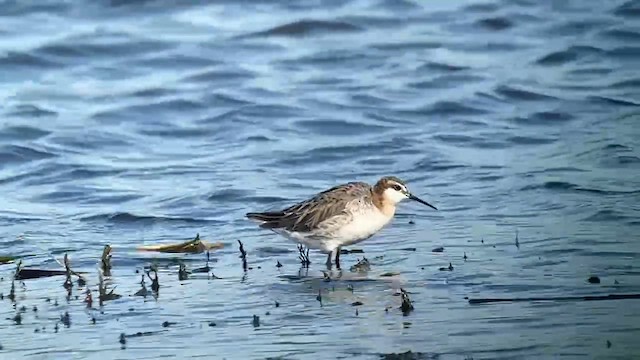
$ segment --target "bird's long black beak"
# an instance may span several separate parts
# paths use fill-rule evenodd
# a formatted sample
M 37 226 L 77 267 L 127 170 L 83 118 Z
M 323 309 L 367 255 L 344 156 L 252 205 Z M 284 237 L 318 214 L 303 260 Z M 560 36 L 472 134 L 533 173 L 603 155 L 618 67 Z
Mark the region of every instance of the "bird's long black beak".
M 436 207 L 421 199 L 412 194 L 408 194 L 408 198 L 410 199 L 418 202 L 428 206 L 434 209 L 434 210 L 438 210 Z

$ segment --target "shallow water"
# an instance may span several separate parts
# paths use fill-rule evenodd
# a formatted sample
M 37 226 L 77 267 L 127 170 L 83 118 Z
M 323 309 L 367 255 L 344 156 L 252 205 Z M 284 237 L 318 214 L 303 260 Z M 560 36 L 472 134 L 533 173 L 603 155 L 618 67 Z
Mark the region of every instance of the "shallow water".
M 87 271 L 95 298 L 97 261 L 105 243 L 114 246 L 112 283 L 123 297 L 85 310 L 83 288 L 75 287 L 69 302 L 60 277 L 16 282 L 16 307 L 7 298 L 14 264 L 1 265 L 0 342 L 2 358 L 48 359 L 267 358 L 307 359 L 334 358 L 372 359 L 412 350 L 416 358 L 622 358 L 640 357 L 640 303 L 636 300 L 577 302 L 531 302 L 470 305 L 464 297 L 538 297 L 640 292 L 639 242 L 640 210 L 640 3 L 636 1 L 314 1 L 204 2 L 103 0 L 68 2 L 3 2 L 0 13 L 0 254 L 21 255 L 26 266 L 59 269 L 51 255 L 59 259 L 67 252 L 76 271 Z M 358 247 L 366 253 L 343 255 L 343 278 L 323 282 L 324 255 L 311 252 L 311 268 L 301 270 L 294 245 L 244 220 L 243 213 L 287 205 L 335 184 L 356 179 L 372 182 L 389 173 L 405 179 L 414 193 L 439 207 L 438 213 L 418 204 L 403 204 L 393 225 Z M 202 274 L 178 281 L 179 260 L 194 268 L 204 265 L 204 255 L 156 256 L 135 251 L 137 246 L 190 239 L 198 232 L 206 240 L 223 240 L 225 248 L 212 254 L 214 280 Z M 155 260 L 160 266 L 159 298 L 135 298 L 141 269 Z M 398 288 L 409 290 L 415 310 L 403 317 Z M 363 255 L 372 261 L 367 274 L 351 274 L 349 268 Z M 243 274 L 237 240 L 244 242 L 252 269 Z M 152 335 L 128 337 L 123 350 L 118 336 L 150 331 Z M 63 313 L 70 313 L 70 327 L 58 322 Z M 24 305 L 21 326 L 11 320 Z M 600 276 L 600 285 L 586 282 L 591 275 Z M 253 315 L 260 315 L 260 327 L 252 326 Z M 380 277 L 386 272 L 400 272 L 395 278 Z M 438 271 L 452 263 L 454 271 Z

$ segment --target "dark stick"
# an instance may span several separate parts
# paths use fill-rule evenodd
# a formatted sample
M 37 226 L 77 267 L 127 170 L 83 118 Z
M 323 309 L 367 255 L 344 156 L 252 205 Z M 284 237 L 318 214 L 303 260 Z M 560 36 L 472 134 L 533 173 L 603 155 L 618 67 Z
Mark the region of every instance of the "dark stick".
M 247 254 L 245 250 L 241 241 L 239 240 L 238 239 L 239 246 L 239 250 L 241 254 L 243 268 L 243 272 L 244 270 L 246 272 L 248 268 L 247 263 L 246 256 Z
M 613 300 L 636 299 L 640 299 L 640 294 L 608 294 L 610 295 L 583 296 L 550 297 L 541 297 L 519 298 L 488 298 L 470 299 L 467 301 L 471 304 L 480 304 L 502 302 L 522 302 L 545 301 L 596 301 Z

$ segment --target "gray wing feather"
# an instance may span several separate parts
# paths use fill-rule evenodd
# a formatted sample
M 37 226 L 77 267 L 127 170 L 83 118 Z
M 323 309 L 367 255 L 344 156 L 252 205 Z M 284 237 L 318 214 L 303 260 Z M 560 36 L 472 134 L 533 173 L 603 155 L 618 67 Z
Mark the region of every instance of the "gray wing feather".
M 247 217 L 258 220 L 263 221 L 262 227 L 273 229 L 284 229 L 288 231 L 307 232 L 318 229 L 331 227 L 334 222 L 346 222 L 352 216 L 349 210 L 351 204 L 355 202 L 359 203 L 371 197 L 371 188 L 368 184 L 361 182 L 351 182 L 345 184 L 339 185 L 318 194 L 311 198 L 293 205 L 281 211 L 260 213 L 248 213 Z

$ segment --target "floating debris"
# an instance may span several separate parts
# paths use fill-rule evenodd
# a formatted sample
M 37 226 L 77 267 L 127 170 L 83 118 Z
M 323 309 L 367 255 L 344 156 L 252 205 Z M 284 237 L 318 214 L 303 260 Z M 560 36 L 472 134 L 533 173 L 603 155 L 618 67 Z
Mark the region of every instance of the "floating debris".
M 520 248 L 520 246 L 518 234 L 518 230 L 516 228 L 516 231 L 515 244 L 518 249 Z
M 405 251 L 414 252 L 418 249 L 414 247 L 410 247 L 408 248 L 403 248 L 399 250 Z
M 634 293 L 632 294 L 614 294 L 594 296 L 581 296 L 547 297 L 512 298 L 488 298 L 470 299 L 467 301 L 471 304 L 480 304 L 502 302 L 522 302 L 545 301 L 600 301 L 613 300 L 636 299 L 640 299 L 640 293 Z
M 173 325 L 178 324 L 175 322 L 164 321 L 162 324 L 162 327 L 166 328 Z
M 120 335 L 119 342 L 121 344 L 121 348 L 124 349 L 125 349 L 126 343 L 126 338 L 125 333 L 121 333 Z
M 253 327 L 259 327 L 260 325 L 260 317 L 256 315 L 253 315 L 253 322 L 252 320 Z
M 464 256 L 463 257 L 464 261 L 467 261 L 468 257 L 467 258 L 466 252 L 464 252 Z
M 361 258 L 363 259 L 358 260 L 358 262 L 354 265 L 350 267 L 350 271 L 353 272 L 365 272 L 370 270 L 371 269 L 369 260 L 365 257 Z
M 407 223 L 410 225 L 415 225 L 415 222 L 412 220 L 411 220 Z
M 439 271 L 453 271 L 454 267 L 452 266 L 451 262 L 450 262 L 448 267 L 441 267 L 440 266 Z
M 444 247 L 437 247 L 433 249 L 432 248 L 432 252 L 436 253 L 440 253 L 444 252 Z
M 209 327 L 214 327 L 218 325 L 214 322 L 212 321 L 211 320 L 208 324 Z
M 60 322 L 62 322 L 64 326 L 68 328 L 71 326 L 71 322 L 69 313 L 67 312 L 65 312 L 60 318 Z
M 612 344 L 610 340 L 607 340 L 606 343 L 607 348 L 611 348 Z
M 179 280 L 181 281 L 188 280 L 189 273 L 186 268 L 186 265 L 182 263 L 179 266 Z
M 277 309 L 280 305 L 281 304 L 277 301 L 275 301 L 275 306 Z
M 237 240 L 239 244 L 239 250 L 241 254 L 240 256 L 242 260 L 243 271 L 245 271 L 246 272 L 248 268 L 246 256 L 247 254 L 243 246 L 243 243 L 239 240 Z
M 284 267 L 283 266 L 278 260 L 276 266 L 278 268 Z
M 412 302 L 408 294 L 405 290 L 401 288 L 400 290 L 401 292 L 401 304 L 400 308 L 404 316 L 407 316 L 413 309 L 414 311 L 414 305 L 413 307 Z
M 101 258 L 101 265 L 104 276 L 111 276 L 111 267 L 112 269 L 111 263 L 112 253 L 111 255 L 112 250 L 111 246 L 107 244 L 107 245 L 104 246 L 103 252 Z
M 86 295 L 84 301 L 87 305 L 87 308 L 92 308 L 93 301 L 92 296 L 92 294 L 89 288 L 87 288 L 86 291 Z
M 209 273 L 210 270 L 211 272 L 211 269 L 209 265 L 210 259 L 210 253 L 208 250 L 206 253 L 206 263 L 204 267 L 198 268 L 192 270 L 191 273 Z
M 381 273 L 380 277 L 391 277 L 400 275 L 400 273 L 398 272 L 387 272 L 382 274 Z
M 309 256 L 309 250 L 307 247 L 306 252 L 303 246 L 304 245 L 298 244 L 299 258 L 301 263 L 303 267 L 307 267 L 308 268 L 311 263 Z
M 3 264 L 10 263 L 16 260 L 18 258 L 11 256 L 0 256 L 0 264 Z
M 224 247 L 224 244 L 220 242 L 213 243 L 209 243 L 201 240 L 199 234 L 192 240 L 186 241 L 181 243 L 171 244 L 153 245 L 149 245 L 141 246 L 137 248 L 140 251 L 153 251 L 167 253 L 200 253 L 211 250 L 220 249 Z
M 341 249 L 340 252 L 340 254 L 345 254 L 360 253 L 364 253 L 364 250 L 360 249 Z
M 351 304 L 353 306 L 360 306 L 364 304 L 360 301 L 356 301 Z
M 597 276 L 592 276 L 588 278 L 588 282 L 592 284 L 599 284 L 600 282 L 600 278 Z
M 17 326 L 22 324 L 22 317 L 20 313 L 21 312 L 17 312 L 15 316 L 14 315 L 13 320 Z
M 619 284 L 618 280 L 615 280 L 614 278 L 614 285 L 619 285 Z

